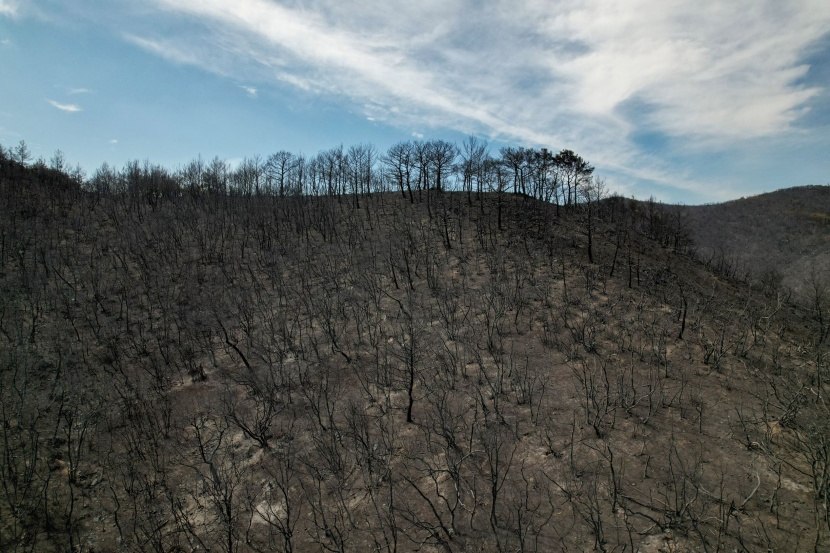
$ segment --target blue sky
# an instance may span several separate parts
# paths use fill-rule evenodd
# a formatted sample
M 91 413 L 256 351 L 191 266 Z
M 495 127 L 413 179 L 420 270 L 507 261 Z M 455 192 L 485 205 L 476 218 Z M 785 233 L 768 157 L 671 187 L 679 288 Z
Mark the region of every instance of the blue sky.
M 424 137 L 461 141 L 470 133 L 489 140 L 493 154 L 504 144 L 574 150 L 595 165 L 611 189 L 623 194 L 686 203 L 716 202 L 791 186 L 830 183 L 830 6 L 826 0 L 743 0 L 691 2 L 684 0 L 540 0 L 343 2 L 335 0 L 0 0 L 0 142 L 8 148 L 24 138 L 35 156 L 49 158 L 58 148 L 90 173 L 104 161 L 119 166 L 131 159 L 147 159 L 174 169 L 199 155 L 234 160 L 284 149 L 309 155 L 334 146 L 371 142 L 381 150 L 400 140 Z

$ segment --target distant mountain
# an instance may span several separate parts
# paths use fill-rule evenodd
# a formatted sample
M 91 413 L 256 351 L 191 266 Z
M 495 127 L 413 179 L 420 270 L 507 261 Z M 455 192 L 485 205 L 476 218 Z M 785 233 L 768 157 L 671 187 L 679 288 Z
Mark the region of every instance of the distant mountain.
M 801 290 L 813 272 L 818 275 L 830 275 L 830 186 L 804 186 L 785 189 L 719 204 L 696 206 L 674 206 L 685 220 L 688 229 L 698 248 L 699 257 L 714 267 L 738 276 L 748 276 L 755 281 L 779 281 L 797 292 Z

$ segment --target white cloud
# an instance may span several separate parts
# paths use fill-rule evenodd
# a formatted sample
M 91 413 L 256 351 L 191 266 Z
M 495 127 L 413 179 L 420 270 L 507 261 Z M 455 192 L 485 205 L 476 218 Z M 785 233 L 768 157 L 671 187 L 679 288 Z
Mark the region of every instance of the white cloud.
M 68 104 L 60 103 L 56 101 L 49 99 L 48 102 L 54 107 L 60 110 L 68 112 L 78 112 L 82 111 L 82 108 L 75 104 Z
M 626 100 L 639 99 L 651 108 L 647 121 L 659 129 L 674 135 L 734 138 L 768 136 L 785 130 L 803 113 L 800 108 L 819 90 L 795 85 L 808 69 L 799 64 L 799 56 L 809 44 L 822 36 L 830 22 L 830 6 L 811 2 L 737 1 L 693 5 L 682 0 L 615 2 L 609 4 L 595 0 L 559 19 L 551 31 L 573 37 L 587 45 L 589 53 L 567 61 L 560 67 L 571 85 L 571 98 L 578 110 L 585 113 L 610 114 Z
M 252 98 L 256 98 L 258 96 L 258 92 L 257 88 L 250 86 L 242 85 L 238 85 L 241 89 L 245 91 L 248 96 Z
M 5 46 L 12 44 L 10 43 L 12 42 L 8 39 L 4 39 L 0 40 L 0 45 Z
M 73 88 L 69 90 L 69 94 L 75 95 L 80 94 L 89 94 L 93 92 L 93 91 L 87 88 Z
M 179 33 L 165 33 L 164 38 L 129 38 L 138 45 L 175 62 L 193 64 L 240 81 L 251 75 L 286 83 L 308 92 L 342 96 L 365 110 L 368 117 L 403 127 L 437 127 L 488 135 L 496 139 L 575 149 L 594 163 L 634 179 L 645 179 L 695 190 L 704 187 L 638 146 L 632 137 L 635 131 L 658 132 L 684 148 L 711 148 L 790 132 L 820 88 L 799 84 L 807 71 L 801 56 L 830 29 L 830 4 L 823 0 L 737 0 L 694 3 L 683 0 L 503 0 L 489 2 L 426 0 L 422 2 L 346 3 L 335 0 L 290 1 L 244 0 L 153 0 L 162 13 L 185 21 Z
M 112 145 L 114 145 L 118 143 L 118 140 L 116 139 L 110 139 L 109 142 Z
M 16 17 L 19 12 L 19 6 L 20 2 L 17 0 L 0 0 L 0 15 L 11 17 Z
M 125 33 L 124 38 L 142 48 L 168 60 L 178 63 L 197 65 L 203 65 L 206 60 L 201 59 L 197 56 L 189 55 L 184 52 L 179 50 L 174 46 L 168 42 L 163 40 L 155 40 L 142 37 L 129 33 Z

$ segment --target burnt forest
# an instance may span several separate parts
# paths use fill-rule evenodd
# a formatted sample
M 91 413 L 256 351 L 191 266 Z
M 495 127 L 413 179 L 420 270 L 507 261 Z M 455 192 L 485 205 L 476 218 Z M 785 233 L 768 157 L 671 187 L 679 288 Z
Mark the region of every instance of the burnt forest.
M 506 148 L 494 158 L 472 140 L 461 149 L 445 141 L 402 142 L 382 153 L 368 145 L 335 148 L 307 158 L 284 152 L 231 165 L 198 159 L 174 171 L 138 160 L 118 169 L 104 165 L 89 175 L 56 162 L 30 161 L 23 150 L 0 148 L 0 550 L 49 552 L 562 551 L 644 552 L 823 551 L 830 550 L 830 431 L 828 348 L 830 329 L 830 281 L 824 271 L 806 269 L 773 279 L 776 268 L 744 273 L 701 245 L 685 208 L 612 195 L 587 162 L 572 152 Z M 807 221 L 826 245 L 830 231 L 819 213 Z M 741 203 L 749 225 L 754 204 L 775 208 L 776 202 Z M 793 249 L 760 234 L 770 248 Z

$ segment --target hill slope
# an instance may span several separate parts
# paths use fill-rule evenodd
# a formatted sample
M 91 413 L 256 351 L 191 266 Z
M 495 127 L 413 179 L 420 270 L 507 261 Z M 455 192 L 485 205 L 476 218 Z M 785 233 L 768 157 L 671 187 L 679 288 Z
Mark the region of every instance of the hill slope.
M 786 189 L 715 205 L 679 207 L 704 260 L 709 258 L 714 265 L 723 263 L 728 266 L 727 270 L 742 274 L 750 273 L 757 278 L 779 279 L 788 287 L 801 291 L 813 271 L 830 275 L 830 186 L 805 186 Z
M 0 548 L 20 550 L 344 551 L 369 548 L 388 551 L 790 550 L 830 548 L 827 503 L 830 471 L 824 321 L 710 272 L 667 237 L 674 230 L 626 202 L 611 203 L 589 217 L 585 206 L 563 209 L 518 197 L 427 192 L 414 202 L 387 194 L 358 197 L 243 197 L 199 195 L 158 199 L 127 195 L 99 196 L 51 186 L 17 167 L 0 167 L 0 343 L 2 406 Z

